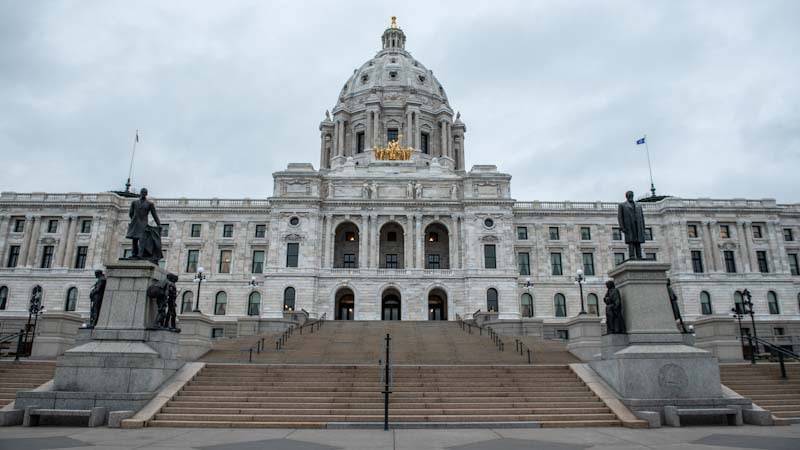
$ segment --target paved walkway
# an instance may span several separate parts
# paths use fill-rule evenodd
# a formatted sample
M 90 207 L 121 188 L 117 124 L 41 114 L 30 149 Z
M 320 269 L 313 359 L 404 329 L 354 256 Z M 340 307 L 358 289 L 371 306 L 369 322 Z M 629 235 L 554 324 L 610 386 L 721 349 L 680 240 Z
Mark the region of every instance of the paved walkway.
M 697 427 L 638 430 L 618 428 L 417 430 L 398 430 L 385 432 L 378 430 L 256 430 L 152 428 L 133 430 L 47 427 L 31 428 L 16 427 L 0 429 L 0 450 L 102 449 L 107 450 L 127 449 L 172 450 L 188 449 L 219 450 L 278 450 L 389 449 L 427 450 L 432 449 L 468 450 L 574 450 L 595 449 L 618 450 L 651 449 L 691 449 L 706 450 L 737 449 L 800 450 L 800 424 L 781 427 Z

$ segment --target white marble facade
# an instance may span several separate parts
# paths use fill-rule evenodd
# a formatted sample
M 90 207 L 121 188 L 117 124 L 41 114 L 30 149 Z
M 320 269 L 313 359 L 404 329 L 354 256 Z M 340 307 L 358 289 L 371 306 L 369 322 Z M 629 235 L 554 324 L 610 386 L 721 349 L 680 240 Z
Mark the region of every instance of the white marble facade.
M 427 320 L 437 313 L 450 320 L 488 309 L 487 291 L 495 289 L 500 320 L 524 317 L 523 296 L 532 296 L 533 316 L 556 325 L 580 312 L 580 299 L 574 277 L 577 269 L 595 270 L 584 286 L 585 301 L 596 295 L 602 314 L 605 274 L 615 266 L 615 253 L 627 252 L 623 241 L 614 238 L 617 199 L 613 202 L 520 202 L 511 198 L 510 177 L 491 166 L 464 167 L 465 124 L 452 111 L 443 88 L 432 74 L 405 51 L 405 36 L 400 28 L 388 28 L 382 38 L 382 49 L 349 77 L 331 114 L 320 124 L 320 169 L 308 164 L 289 164 L 286 170 L 274 174 L 273 196 L 267 199 L 165 199 L 152 192 L 162 222 L 170 226 L 164 241 L 166 269 L 179 274 L 181 291 L 195 293 L 194 269 L 188 267 L 189 253 L 196 250 L 208 276 L 201 293 L 201 309 L 223 323 L 248 315 L 248 299 L 253 291 L 260 294 L 260 304 L 250 312 L 265 319 L 283 317 L 286 288 L 295 289 L 295 309 L 330 318 L 382 319 L 384 300 L 399 302 L 399 317 L 404 320 Z M 712 314 L 729 314 L 736 290 L 750 289 L 759 321 L 800 323 L 800 281 L 796 263 L 800 249 L 800 205 L 779 205 L 773 200 L 666 199 L 643 205 L 652 236 L 642 250 L 671 265 L 670 274 L 687 320 L 703 315 L 700 299 L 707 292 Z M 93 271 L 122 256 L 131 244 L 124 238 L 130 199 L 111 193 L 63 194 L 4 192 L 0 198 L 0 317 L 26 317 L 32 287 L 42 285 L 46 309 L 65 310 L 70 288 L 77 288 L 76 311 L 87 313 Z M 403 145 L 415 148 L 410 161 L 376 161 L 370 149 L 396 135 Z M 213 314 L 218 292 L 226 293 L 225 314 Z M 562 275 L 553 275 L 552 254 L 560 254 Z M 560 293 L 566 301 L 565 316 L 557 314 L 555 300 Z M 528 254 L 530 275 L 520 269 L 521 254 Z M 702 263 L 702 272 L 694 271 L 693 250 Z M 297 247 L 297 267 L 286 267 L 295 259 L 286 254 Z M 263 270 L 253 266 L 263 251 Z M 767 304 L 773 292 L 778 310 Z M 257 287 L 247 285 L 254 276 Z M 736 273 L 728 272 L 732 260 Z

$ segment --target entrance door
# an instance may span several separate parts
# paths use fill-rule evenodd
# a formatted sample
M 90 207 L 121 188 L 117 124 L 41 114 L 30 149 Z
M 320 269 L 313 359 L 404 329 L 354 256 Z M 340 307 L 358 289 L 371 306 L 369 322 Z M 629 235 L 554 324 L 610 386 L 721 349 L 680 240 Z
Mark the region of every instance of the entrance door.
M 354 320 L 354 296 L 351 291 L 348 290 L 337 295 L 335 314 L 335 320 Z
M 429 320 L 447 320 L 446 299 L 446 294 L 437 289 L 430 293 L 428 301 L 429 316 Z
M 389 295 L 384 297 L 382 301 L 382 311 L 381 320 L 400 320 L 400 300 L 397 296 L 393 295 Z

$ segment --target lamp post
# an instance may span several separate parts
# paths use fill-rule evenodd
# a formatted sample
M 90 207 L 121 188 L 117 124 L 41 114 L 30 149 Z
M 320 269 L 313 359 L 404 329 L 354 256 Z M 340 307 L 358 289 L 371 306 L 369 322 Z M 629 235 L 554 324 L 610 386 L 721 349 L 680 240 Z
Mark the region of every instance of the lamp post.
M 204 267 L 198 267 L 196 276 L 193 281 L 198 282 L 197 297 L 195 302 L 195 306 L 193 312 L 199 313 L 201 312 L 200 307 L 200 301 L 201 283 L 206 280 L 207 276 L 204 273 Z
M 738 308 L 732 308 L 731 310 L 733 317 L 737 318 L 739 328 L 739 332 L 740 336 L 741 346 L 744 347 L 744 338 L 743 334 L 742 323 L 743 313 L 738 310 L 736 309 Z
M 755 345 L 755 350 L 758 354 L 758 339 L 756 327 L 754 319 L 754 308 L 750 291 L 747 289 L 740 291 L 743 298 L 742 304 L 743 306 L 743 314 L 749 314 L 753 330 L 753 335 L 756 340 Z
M 581 304 L 581 310 L 579 315 L 585 315 L 586 313 L 584 306 L 584 299 L 582 287 L 586 280 L 584 276 L 584 273 L 582 269 L 578 269 L 576 273 L 575 282 L 579 287 Z

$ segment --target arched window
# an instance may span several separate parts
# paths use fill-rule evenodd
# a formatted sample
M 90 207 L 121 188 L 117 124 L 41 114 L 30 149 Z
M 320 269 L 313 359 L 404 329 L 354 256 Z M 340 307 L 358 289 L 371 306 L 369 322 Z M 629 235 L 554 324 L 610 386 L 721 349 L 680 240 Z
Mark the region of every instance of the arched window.
M 193 295 L 193 291 L 187 291 L 183 293 L 182 297 L 180 313 L 192 312 Z
M 8 294 L 9 292 L 7 287 L 6 286 L 2 286 L 1 288 L 0 286 L 0 310 L 4 310 L 7 308 Z
M 295 288 L 291 287 L 287 287 L 284 292 L 284 311 L 295 311 Z
M 226 315 L 227 295 L 225 291 L 221 291 L 216 294 L 215 300 L 214 315 Z
M 564 295 L 560 293 L 556 293 L 554 297 L 554 301 L 555 317 L 566 317 L 567 315 L 566 300 Z
M 713 311 L 712 310 L 711 299 L 709 293 L 705 291 L 701 291 L 700 298 L 701 314 L 706 315 L 711 315 Z
M 67 292 L 65 304 L 64 309 L 66 311 L 75 311 L 77 303 L 78 292 L 76 287 L 71 287 Z
M 533 301 L 532 296 L 528 293 L 524 293 L 521 298 L 521 309 L 522 317 L 534 317 Z
M 778 301 L 777 294 L 773 291 L 769 291 L 767 297 L 769 309 L 770 314 L 780 314 L 780 309 Z
M 590 293 L 587 298 L 587 303 L 588 313 L 599 317 L 599 307 L 598 298 L 596 294 Z
M 739 314 L 744 314 L 743 296 L 741 292 L 737 290 L 734 294 L 734 310 Z
M 252 316 L 258 316 L 260 313 L 261 295 L 258 291 L 254 291 L 250 293 L 248 300 L 248 304 L 247 315 Z
M 497 290 L 493 288 L 487 289 L 487 311 L 492 312 L 499 312 L 498 295 Z

